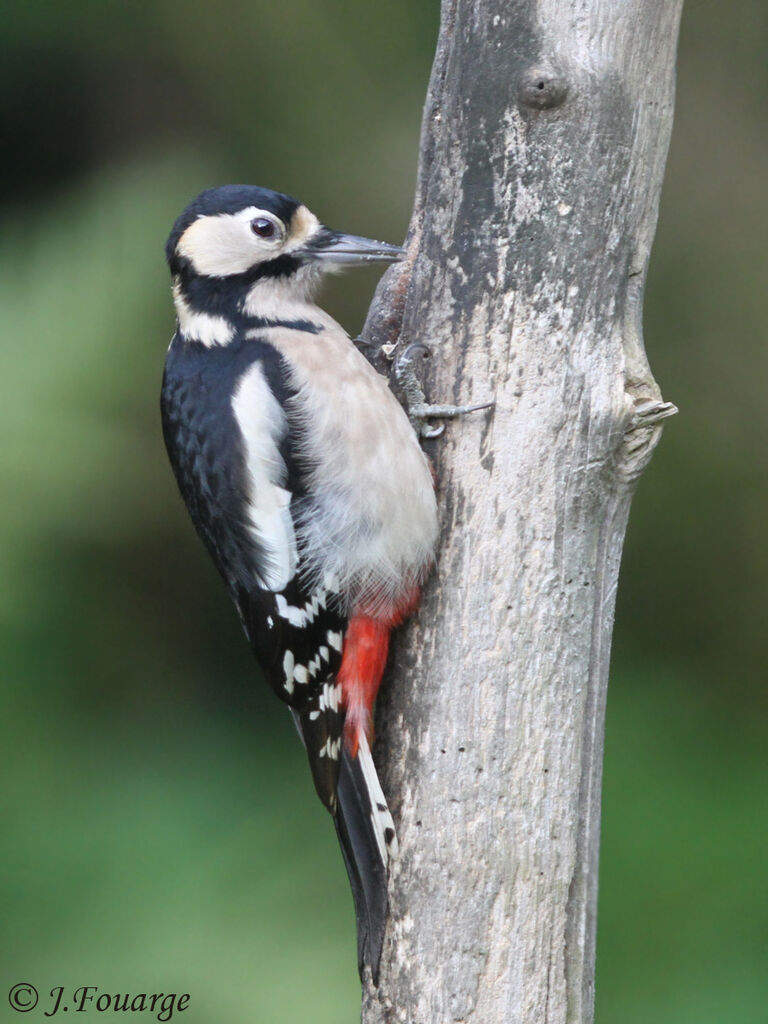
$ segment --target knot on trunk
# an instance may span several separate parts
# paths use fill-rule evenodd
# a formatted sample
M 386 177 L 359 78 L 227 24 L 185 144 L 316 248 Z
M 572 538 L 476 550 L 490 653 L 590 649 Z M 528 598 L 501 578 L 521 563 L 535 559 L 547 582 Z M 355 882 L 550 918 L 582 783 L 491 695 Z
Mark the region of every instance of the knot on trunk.
M 649 462 L 661 436 L 663 421 L 679 412 L 677 407 L 672 403 L 650 396 L 637 396 L 627 393 L 628 414 L 623 436 L 618 455 L 616 466 L 619 479 L 626 484 L 633 485 L 637 481 Z
M 562 73 L 549 67 L 540 66 L 527 69 L 521 76 L 518 85 L 518 100 L 522 106 L 539 110 L 555 108 L 561 106 L 568 94 L 568 82 Z

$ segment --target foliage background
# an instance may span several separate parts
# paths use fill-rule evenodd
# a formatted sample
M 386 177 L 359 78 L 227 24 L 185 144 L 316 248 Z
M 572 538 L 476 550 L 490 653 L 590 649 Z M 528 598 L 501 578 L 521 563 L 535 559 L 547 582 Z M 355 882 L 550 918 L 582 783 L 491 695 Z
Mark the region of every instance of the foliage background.
M 296 193 L 333 226 L 397 241 L 405 232 L 414 180 L 420 115 L 437 27 L 437 3 L 392 0 L 385 6 L 336 0 L 137 2 L 6 0 L 0 34 L 1 185 L 0 284 L 0 488 L 0 739 L 3 751 L 0 988 L 25 979 L 42 989 L 94 983 L 103 991 L 190 991 L 189 1024 L 354 1021 L 358 1002 L 351 900 L 329 820 L 314 798 L 301 751 L 285 714 L 259 683 L 227 598 L 184 516 L 161 448 L 156 395 L 172 319 L 162 248 L 170 223 L 188 198 L 209 184 L 249 180 Z M 634 504 L 619 597 L 607 730 L 597 1001 L 597 1024 L 757 1024 L 768 1019 L 768 875 L 766 871 L 766 641 L 768 446 L 766 307 L 768 8 L 759 0 L 697 0 L 683 14 L 676 122 L 647 297 L 647 346 L 665 396 L 680 404 Z M 360 327 L 375 275 L 335 281 L 327 305 L 353 332 Z

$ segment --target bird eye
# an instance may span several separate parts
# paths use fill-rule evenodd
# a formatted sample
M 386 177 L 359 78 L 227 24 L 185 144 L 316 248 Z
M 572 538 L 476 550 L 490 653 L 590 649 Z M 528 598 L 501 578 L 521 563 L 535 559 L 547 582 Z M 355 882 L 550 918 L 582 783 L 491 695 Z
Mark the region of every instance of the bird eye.
M 277 225 L 272 221 L 265 217 L 258 217 L 251 221 L 251 229 L 254 234 L 260 238 L 267 240 L 274 239 L 278 233 Z

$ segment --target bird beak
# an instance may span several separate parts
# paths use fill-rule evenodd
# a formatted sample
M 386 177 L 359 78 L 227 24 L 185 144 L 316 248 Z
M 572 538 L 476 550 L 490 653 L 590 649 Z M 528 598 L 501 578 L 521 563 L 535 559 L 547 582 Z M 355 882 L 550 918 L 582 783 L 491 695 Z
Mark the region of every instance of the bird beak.
M 401 247 L 363 237 L 339 233 L 328 229 L 324 229 L 309 242 L 302 254 L 325 264 L 358 265 L 375 262 L 394 262 L 404 258 L 405 252 Z

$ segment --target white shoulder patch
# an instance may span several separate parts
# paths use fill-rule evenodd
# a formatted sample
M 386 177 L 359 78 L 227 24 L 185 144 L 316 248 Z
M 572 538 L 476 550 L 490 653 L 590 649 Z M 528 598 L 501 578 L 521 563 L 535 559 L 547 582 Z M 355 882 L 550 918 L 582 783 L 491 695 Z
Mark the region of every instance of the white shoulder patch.
M 287 430 L 287 423 L 282 409 L 267 383 L 260 365 L 256 362 L 241 377 L 232 400 L 232 408 L 244 442 L 248 475 L 248 509 L 251 529 L 264 554 L 264 563 L 258 567 L 259 580 L 264 587 L 274 592 L 281 591 L 295 574 L 298 560 L 296 540 L 290 508 L 291 493 L 283 487 L 286 469 L 278 447 Z

